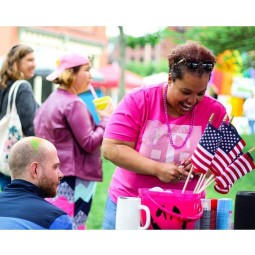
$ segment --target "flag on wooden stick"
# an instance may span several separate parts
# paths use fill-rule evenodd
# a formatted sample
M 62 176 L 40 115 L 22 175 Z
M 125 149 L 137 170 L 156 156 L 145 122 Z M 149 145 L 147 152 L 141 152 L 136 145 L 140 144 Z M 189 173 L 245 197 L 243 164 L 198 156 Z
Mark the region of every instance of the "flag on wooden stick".
M 191 162 L 193 163 L 194 167 L 194 172 L 198 172 L 204 174 L 207 172 L 216 151 L 219 145 L 222 138 L 222 136 L 221 131 L 220 131 L 216 128 L 209 122 L 207 125 L 205 130 L 193 154 L 191 158 Z
M 225 189 L 229 187 L 229 185 L 232 187 L 236 180 L 237 180 L 253 170 L 255 167 L 252 156 L 249 152 L 245 153 L 244 153 L 235 160 L 227 167 L 223 173 L 215 178 L 215 181 L 217 185 L 220 189 Z
M 238 133 L 236 129 L 232 124 L 233 123 L 226 124 L 228 123 L 223 122 L 219 129 L 222 133 L 222 138 L 213 158 L 211 164 L 210 168 L 214 175 L 219 176 L 236 158 L 236 157 L 241 155 L 242 154 L 242 150 L 246 144 L 245 142 Z

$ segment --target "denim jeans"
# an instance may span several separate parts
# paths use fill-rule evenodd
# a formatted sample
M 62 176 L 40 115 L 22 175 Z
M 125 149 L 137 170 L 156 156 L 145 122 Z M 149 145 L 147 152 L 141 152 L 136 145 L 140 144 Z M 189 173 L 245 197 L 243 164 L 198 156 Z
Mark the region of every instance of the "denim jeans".
M 11 182 L 11 178 L 10 177 L 5 175 L 1 173 L 0 174 L 0 191 L 2 191 L 5 186 Z
M 116 215 L 117 204 L 116 204 L 108 197 L 106 203 L 105 213 L 104 216 L 102 229 L 107 230 L 113 230 L 115 229 Z

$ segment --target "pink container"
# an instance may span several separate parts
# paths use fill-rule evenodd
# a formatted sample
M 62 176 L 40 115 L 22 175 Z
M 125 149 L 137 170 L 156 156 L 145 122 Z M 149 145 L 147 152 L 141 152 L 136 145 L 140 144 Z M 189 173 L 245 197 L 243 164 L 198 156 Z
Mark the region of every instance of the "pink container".
M 194 229 L 196 221 L 202 217 L 203 211 L 201 202 L 201 198 L 205 198 L 205 193 L 199 194 L 195 194 L 191 191 L 185 191 L 182 195 L 181 190 L 171 190 L 171 193 L 164 190 L 166 192 L 155 191 L 151 191 L 148 189 L 142 188 L 144 189 L 139 189 L 139 196 L 141 199 L 142 204 L 148 206 L 150 210 L 151 216 L 151 223 L 149 229 L 164 229 L 162 230 L 173 229 L 177 230 L 186 229 Z M 142 211 L 141 217 L 143 225 L 145 222 L 145 216 Z

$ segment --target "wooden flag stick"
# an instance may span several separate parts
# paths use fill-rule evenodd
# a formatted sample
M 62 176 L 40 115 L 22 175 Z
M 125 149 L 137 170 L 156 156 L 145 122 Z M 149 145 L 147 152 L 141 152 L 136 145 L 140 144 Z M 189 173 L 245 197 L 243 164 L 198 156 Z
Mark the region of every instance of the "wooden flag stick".
M 203 185 L 204 186 L 208 184 L 211 180 L 212 179 L 215 177 L 212 173 L 208 178 Z M 202 187 L 198 188 L 201 189 L 201 188 Z
M 229 122 L 230 123 L 232 123 L 234 116 L 232 116 Z
M 255 146 L 251 148 L 248 152 L 251 153 L 254 149 L 255 151 Z
M 192 165 L 187 178 L 185 182 L 184 186 L 182 190 L 182 192 L 183 194 L 186 188 L 191 175 L 193 171 L 194 166 Z
M 215 181 L 215 178 L 211 179 L 210 181 L 203 185 L 204 186 L 200 188 L 197 192 L 198 193 L 200 193 L 206 189 L 209 185 Z
M 200 174 L 199 180 L 198 181 L 193 192 L 194 193 L 196 193 L 197 190 L 200 185 L 200 184 L 204 178 L 205 174 Z
M 200 187 L 202 182 L 203 182 L 204 179 L 206 174 L 200 174 L 199 180 L 198 181 L 193 191 L 193 193 L 197 193 L 196 192 L 199 188 Z M 210 123 L 211 124 L 214 117 L 214 113 L 212 113 L 209 119 L 208 123 Z M 202 136 L 203 138 L 203 135 Z
M 198 190 L 202 187 L 204 183 L 204 179 L 206 178 L 206 174 L 204 174 L 203 177 L 200 182 L 197 188 L 195 193 L 197 193 Z
M 225 122 L 227 118 L 228 115 L 226 114 L 224 117 L 223 122 Z
M 211 123 L 214 117 L 214 113 L 212 113 L 208 122 Z

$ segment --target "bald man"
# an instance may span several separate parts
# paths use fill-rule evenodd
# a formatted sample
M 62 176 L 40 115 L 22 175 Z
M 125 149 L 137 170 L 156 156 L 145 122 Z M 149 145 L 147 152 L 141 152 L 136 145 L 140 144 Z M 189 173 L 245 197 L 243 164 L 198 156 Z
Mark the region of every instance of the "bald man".
M 63 177 L 63 174 L 60 170 L 60 163 L 55 146 L 50 142 L 41 138 L 31 136 L 22 139 L 15 143 L 10 152 L 9 159 L 9 166 L 10 168 L 12 181 L 4 189 L 0 194 L 0 229 L 39 229 L 37 230 L 46 229 L 72 229 L 72 225 L 69 216 L 63 211 L 45 200 L 44 198 L 56 197 L 58 185 Z

